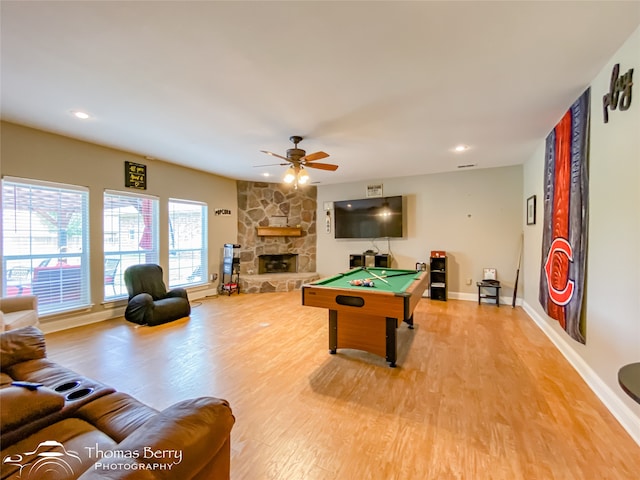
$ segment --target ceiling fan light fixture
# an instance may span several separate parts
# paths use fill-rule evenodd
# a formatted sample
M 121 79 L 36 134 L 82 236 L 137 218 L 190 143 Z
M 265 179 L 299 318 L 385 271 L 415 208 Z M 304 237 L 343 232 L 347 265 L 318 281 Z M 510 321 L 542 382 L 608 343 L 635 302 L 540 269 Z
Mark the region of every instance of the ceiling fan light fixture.
M 293 182 L 296 178 L 296 173 L 293 167 L 289 167 L 285 173 L 283 180 L 284 182 L 288 184 L 293 183 Z
M 303 185 L 309 182 L 310 178 L 308 174 L 305 169 L 302 168 L 298 174 L 298 175 L 297 179 L 299 184 Z
M 310 177 L 306 170 L 308 168 L 313 168 L 328 171 L 334 171 L 338 169 L 338 165 L 328 163 L 316 162 L 319 160 L 329 157 L 328 153 L 321 151 L 307 154 L 305 150 L 298 148 L 298 143 L 304 138 L 300 136 L 293 136 L 289 138 L 294 144 L 294 148 L 288 149 L 285 156 L 264 150 L 262 152 L 283 160 L 287 163 L 280 163 L 276 165 L 286 165 L 290 166 L 284 174 L 283 182 L 289 184 L 294 184 L 296 188 L 300 185 L 311 183 Z M 257 167 L 274 166 L 274 165 L 257 165 Z

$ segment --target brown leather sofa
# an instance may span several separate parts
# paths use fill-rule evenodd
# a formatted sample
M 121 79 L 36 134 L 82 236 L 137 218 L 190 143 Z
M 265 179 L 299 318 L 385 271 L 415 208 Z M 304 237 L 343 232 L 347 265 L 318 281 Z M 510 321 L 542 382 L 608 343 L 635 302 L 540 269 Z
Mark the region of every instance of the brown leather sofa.
M 5 479 L 53 479 L 57 480 L 138 479 L 228 479 L 230 472 L 230 432 L 235 421 L 228 403 L 224 400 L 211 397 L 204 397 L 182 401 L 160 412 L 145 405 L 128 395 L 101 383 L 82 376 L 47 359 L 44 335 L 35 327 L 25 327 L 0 334 L 0 433 L 1 449 L 0 478 Z M 37 385 L 15 386 L 16 381 L 31 382 Z

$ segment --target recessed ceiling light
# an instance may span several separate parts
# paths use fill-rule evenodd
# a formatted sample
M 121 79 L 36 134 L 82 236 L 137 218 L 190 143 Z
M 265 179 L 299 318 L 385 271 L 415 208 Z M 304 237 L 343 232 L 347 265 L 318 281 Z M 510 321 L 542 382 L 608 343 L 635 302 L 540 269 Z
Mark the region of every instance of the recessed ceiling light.
M 266 172 L 261 174 L 263 175 L 261 176 L 265 177 L 269 177 L 270 175 L 270 173 Z
M 461 144 L 459 145 L 458 145 L 453 149 L 457 152 L 461 152 L 465 151 L 469 149 L 469 146 L 467 145 Z
M 90 115 L 82 111 L 73 111 L 72 114 L 76 117 L 80 119 L 89 119 L 90 117 Z

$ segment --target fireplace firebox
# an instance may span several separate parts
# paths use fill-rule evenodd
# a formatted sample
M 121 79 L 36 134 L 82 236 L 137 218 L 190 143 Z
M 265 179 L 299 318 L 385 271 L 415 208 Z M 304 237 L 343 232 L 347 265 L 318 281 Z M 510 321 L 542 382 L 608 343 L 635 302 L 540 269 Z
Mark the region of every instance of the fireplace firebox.
M 297 273 L 297 262 L 298 254 L 268 254 L 266 255 L 259 255 L 258 260 L 258 274 L 281 273 Z

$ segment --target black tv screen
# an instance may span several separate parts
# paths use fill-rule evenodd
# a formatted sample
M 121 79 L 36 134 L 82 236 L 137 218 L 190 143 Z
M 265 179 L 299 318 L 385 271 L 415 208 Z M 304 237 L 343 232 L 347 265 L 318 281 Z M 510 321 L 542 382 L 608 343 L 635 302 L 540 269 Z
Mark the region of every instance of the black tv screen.
M 403 207 L 402 196 L 394 196 L 392 197 L 384 197 L 342 201 L 334 201 L 335 229 L 335 238 L 364 238 L 403 237 Z

